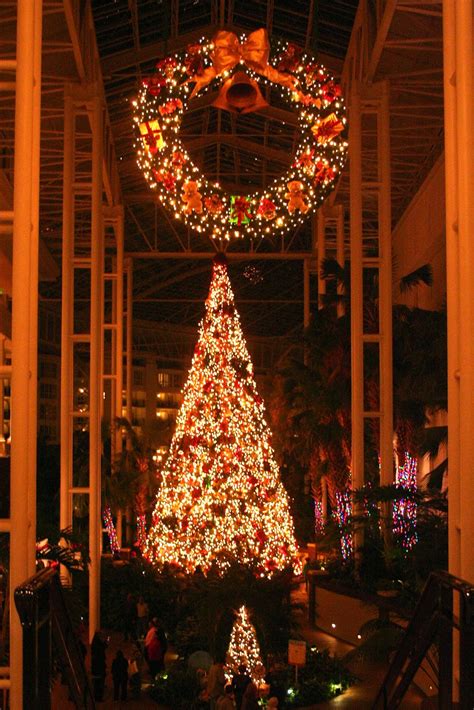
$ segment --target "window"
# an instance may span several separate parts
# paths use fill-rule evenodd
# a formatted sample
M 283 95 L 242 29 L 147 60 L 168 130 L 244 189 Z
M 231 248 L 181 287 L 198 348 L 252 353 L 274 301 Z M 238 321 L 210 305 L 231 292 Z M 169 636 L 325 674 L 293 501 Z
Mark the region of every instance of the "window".
M 159 372 L 157 376 L 158 378 L 158 385 L 165 388 L 170 386 L 170 377 L 169 373 L 163 372 Z
M 145 374 L 143 369 L 134 368 L 133 373 L 133 383 L 136 385 L 143 385 L 144 383 L 144 378 Z

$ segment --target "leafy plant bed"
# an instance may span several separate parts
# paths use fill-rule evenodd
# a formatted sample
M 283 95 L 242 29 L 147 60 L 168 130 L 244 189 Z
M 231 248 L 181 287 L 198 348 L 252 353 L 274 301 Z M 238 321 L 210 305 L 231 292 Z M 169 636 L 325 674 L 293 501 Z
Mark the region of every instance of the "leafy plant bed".
M 332 657 L 327 650 L 320 651 L 314 647 L 310 647 L 307 652 L 306 665 L 298 669 L 298 684 L 295 683 L 295 668 L 286 664 L 278 664 L 278 669 L 270 673 L 268 679 L 271 683 L 271 694 L 277 696 L 279 700 L 279 708 L 302 708 L 334 698 L 344 692 L 355 681 L 354 677 L 339 660 Z
M 271 686 L 270 695 L 278 697 L 280 709 L 294 710 L 332 699 L 345 691 L 356 680 L 339 661 L 331 657 L 327 650 L 308 649 L 306 666 L 299 669 L 298 685 L 295 681 L 295 669 L 282 662 L 275 662 L 275 667 L 266 677 Z M 188 671 L 184 662 L 177 662 L 165 673 L 159 676 L 149 691 L 150 697 L 160 704 L 175 710 L 208 709 L 207 701 L 199 699 L 201 689 L 195 672 Z M 266 704 L 266 699 L 262 699 L 260 703 L 263 708 Z

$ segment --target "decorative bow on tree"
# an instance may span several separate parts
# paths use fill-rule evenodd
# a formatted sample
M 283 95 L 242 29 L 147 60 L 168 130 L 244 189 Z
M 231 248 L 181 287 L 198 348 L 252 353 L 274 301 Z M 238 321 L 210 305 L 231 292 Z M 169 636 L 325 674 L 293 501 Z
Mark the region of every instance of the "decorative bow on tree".
M 190 97 L 193 98 L 199 91 L 210 83 L 213 79 L 227 71 L 231 71 L 241 60 L 250 68 L 271 81 L 294 89 L 298 81 L 290 74 L 284 73 L 274 68 L 268 63 L 270 47 L 267 31 L 262 28 L 251 33 L 245 41 L 240 43 L 239 38 L 233 32 L 221 30 L 217 33 L 213 41 L 214 49 L 211 55 L 212 61 L 212 66 L 208 67 L 198 75 L 198 72 L 186 81 L 196 83 Z

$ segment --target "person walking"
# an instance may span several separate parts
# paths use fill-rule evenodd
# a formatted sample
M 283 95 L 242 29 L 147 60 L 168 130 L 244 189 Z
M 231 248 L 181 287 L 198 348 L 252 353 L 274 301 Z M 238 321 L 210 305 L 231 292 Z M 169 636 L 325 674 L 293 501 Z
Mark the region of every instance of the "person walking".
M 258 690 L 257 686 L 255 682 L 251 680 L 247 687 L 243 696 L 241 708 L 243 710 L 259 710 L 258 698 Z
M 137 614 L 137 608 L 135 598 L 133 594 L 129 593 L 127 596 L 124 606 L 124 640 L 136 640 Z
M 161 652 L 161 656 L 159 668 L 159 671 L 164 670 L 165 666 L 165 655 L 167 650 L 168 644 L 167 637 L 163 627 L 157 617 L 154 617 L 153 621 L 156 629 L 156 633 L 160 644 Z
M 234 693 L 235 698 L 235 702 L 237 710 L 241 710 L 242 705 L 242 701 L 245 691 L 251 680 L 251 679 L 244 664 L 238 667 L 238 673 L 233 675 L 232 682 L 232 686 Z
M 128 662 L 123 653 L 119 648 L 112 663 L 112 673 L 114 689 L 114 700 L 127 700 L 128 673 Z
M 234 700 L 234 695 L 233 690 L 231 685 L 227 685 L 224 690 L 224 694 L 220 696 L 217 700 L 216 706 L 216 710 L 235 710 L 236 706 Z
M 141 638 L 145 637 L 148 629 L 149 613 L 149 608 L 142 595 L 138 600 L 136 605 L 137 627 L 137 637 Z
M 164 653 L 160 641 L 156 624 L 152 621 L 146 637 L 145 640 L 145 656 L 152 676 L 154 679 L 162 667 Z
M 224 694 L 224 690 L 226 683 L 226 679 L 224 671 L 224 659 L 219 656 L 209 669 L 207 685 L 207 691 L 210 702 L 210 710 L 216 710 L 217 706 L 217 699 Z
M 108 644 L 107 643 L 100 631 L 96 631 L 91 644 L 91 672 L 93 687 L 94 699 L 99 702 L 103 701 L 104 695 L 106 672 L 106 655 L 105 651 Z

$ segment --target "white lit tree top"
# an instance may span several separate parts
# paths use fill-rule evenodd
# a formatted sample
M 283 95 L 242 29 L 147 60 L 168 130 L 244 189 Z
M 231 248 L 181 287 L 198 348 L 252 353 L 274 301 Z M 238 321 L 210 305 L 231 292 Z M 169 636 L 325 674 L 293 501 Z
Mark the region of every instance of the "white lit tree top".
M 237 613 L 237 617 L 232 628 L 231 637 L 226 659 L 226 672 L 231 677 L 239 672 L 239 666 L 245 666 L 247 673 L 258 686 L 264 681 L 265 671 L 260 655 L 260 650 L 255 629 L 250 620 L 246 607 L 242 606 Z
M 243 336 L 224 257 L 218 255 L 214 261 L 212 281 L 189 376 L 184 388 L 184 395 L 155 507 L 144 555 L 157 566 L 168 563 L 192 574 L 198 567 L 206 574 L 212 567 L 223 573 L 234 562 L 251 567 L 257 575 L 270 577 L 275 571 L 300 567 L 287 494 L 280 480 L 278 468 L 271 445 L 271 434 L 264 417 L 264 404 L 257 392 L 253 369 Z

